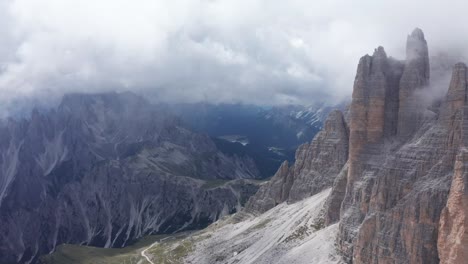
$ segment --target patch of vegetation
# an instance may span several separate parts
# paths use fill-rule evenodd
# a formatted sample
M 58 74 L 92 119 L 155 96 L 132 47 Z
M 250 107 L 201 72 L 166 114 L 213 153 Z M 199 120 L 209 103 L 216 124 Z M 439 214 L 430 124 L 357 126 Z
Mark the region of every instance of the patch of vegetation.
M 211 238 L 213 236 L 210 234 L 206 234 L 208 235 L 202 235 L 195 237 L 195 242 L 200 242 L 207 239 Z
M 268 218 L 249 228 L 245 231 L 243 232 L 249 233 L 263 228 L 267 226 L 266 225 L 270 222 L 271 222 L 271 219 Z
M 205 181 L 205 182 L 202 186 L 203 189 L 212 189 L 223 185 L 230 181 L 229 180 L 217 179 L 213 180 L 209 180 Z
M 220 262 L 225 261 L 226 257 L 227 256 L 222 255 L 217 255 L 215 258 L 215 260 L 216 262 Z
M 320 218 L 315 219 L 311 225 L 310 223 L 310 226 L 305 225 L 301 226 L 295 230 L 292 234 L 287 237 L 286 238 L 283 242 L 286 243 L 296 240 L 300 240 L 303 239 L 313 233 L 324 228 L 325 226 L 324 220 L 322 217 L 318 217 Z
M 299 239 L 302 239 L 307 236 L 310 235 L 310 230 L 309 226 L 303 225 L 305 226 L 301 226 L 297 229 L 282 242 L 287 243 Z
M 194 251 L 194 241 L 191 239 L 185 239 L 181 241 L 172 241 L 174 242 L 156 244 L 155 246 L 148 250 L 148 254 L 152 260 L 156 264 L 182 264 L 185 257 L 190 253 Z
M 311 226 L 317 231 L 322 229 L 325 228 L 325 224 L 324 219 L 320 217 L 321 218 L 318 218 L 313 222 Z
M 41 259 L 42 263 L 47 264 L 135 264 L 139 263 L 146 264 L 146 260 L 139 262 L 143 259 L 139 253 L 146 247 L 166 236 L 148 236 L 131 246 L 120 248 L 101 248 L 85 246 L 64 244 L 59 246 L 53 254 L 43 256 Z

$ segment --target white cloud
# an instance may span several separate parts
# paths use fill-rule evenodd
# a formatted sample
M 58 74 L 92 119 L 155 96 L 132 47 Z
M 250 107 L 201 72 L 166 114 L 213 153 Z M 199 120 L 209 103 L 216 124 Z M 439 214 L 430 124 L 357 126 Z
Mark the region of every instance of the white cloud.
M 372 52 L 375 47 L 383 45 L 389 54 L 404 59 L 405 37 L 416 25 L 424 30 L 432 53 L 443 50 L 465 56 L 468 45 L 468 23 L 460 23 L 457 18 L 464 17 L 468 5 L 463 1 L 381 1 L 359 0 L 355 1 L 265 0 L 6 0 L 0 0 L 0 111 L 8 111 L 18 106 L 19 102 L 47 103 L 50 99 L 59 98 L 63 93 L 80 91 L 93 92 L 116 90 L 132 90 L 144 93 L 160 100 L 229 102 L 238 101 L 263 104 L 292 103 L 307 104 L 317 100 L 337 100 L 350 95 L 357 62 L 360 56 Z

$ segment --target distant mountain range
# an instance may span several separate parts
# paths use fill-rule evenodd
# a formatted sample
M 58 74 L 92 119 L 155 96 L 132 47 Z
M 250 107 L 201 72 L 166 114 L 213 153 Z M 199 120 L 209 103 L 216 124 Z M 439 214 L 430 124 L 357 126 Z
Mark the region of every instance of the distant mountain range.
M 42 112 L 34 111 L 29 119 L 9 119 L 0 122 L 0 263 L 34 263 L 39 255 L 49 253 L 62 243 L 114 247 L 125 246 L 144 235 L 166 233 L 204 227 L 220 217 L 237 211 L 257 189 L 257 182 L 249 179 L 258 179 L 260 175 L 254 161 L 247 156 L 227 155 L 222 153 L 208 136 L 195 133 L 183 126 L 178 119 L 159 106 L 151 104 L 142 98 L 131 93 L 92 94 L 67 94 L 58 108 Z
M 322 127 L 327 114 L 334 109 L 345 109 L 344 104 L 333 106 L 319 104 L 307 106 L 291 105 L 271 107 L 262 107 L 253 105 L 235 104 L 220 104 L 216 105 L 203 103 L 187 104 L 168 105 L 167 108 L 176 115 L 180 117 L 182 121 L 195 131 L 208 134 L 213 140 L 221 151 L 231 154 L 248 155 L 254 159 L 263 177 L 271 177 L 284 160 L 294 161 L 294 152 L 298 146 L 311 140 Z

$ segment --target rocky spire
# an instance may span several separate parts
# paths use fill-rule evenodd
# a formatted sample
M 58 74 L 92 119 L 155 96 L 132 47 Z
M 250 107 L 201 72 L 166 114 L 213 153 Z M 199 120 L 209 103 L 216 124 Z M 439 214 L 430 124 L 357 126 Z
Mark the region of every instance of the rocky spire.
M 374 52 L 373 56 L 365 55 L 360 59 L 356 75 L 353 91 L 351 107 L 350 130 L 350 172 L 351 178 L 359 172 L 354 173 L 355 163 L 352 161 L 361 154 L 363 146 L 374 143 L 379 143 L 384 137 L 396 134 L 396 128 L 398 108 L 398 87 L 402 71 L 402 66 L 400 62 L 387 57 L 383 47 L 378 47 Z
M 463 63 L 457 63 L 453 68 L 449 89 L 446 96 L 445 105 L 445 110 L 449 110 L 447 114 L 453 114 L 453 112 L 459 110 L 465 104 L 467 100 L 468 78 L 468 71 L 467 66 Z
M 463 146 L 468 146 L 468 106 L 467 102 L 468 90 L 468 67 L 463 63 L 458 63 L 453 67 L 452 76 L 449 88 L 444 101 L 443 100 L 439 119 L 442 125 L 448 129 L 449 133 L 447 141 L 448 146 L 453 147 L 457 147 L 461 144 Z
M 428 48 L 424 35 L 421 29 L 417 28 L 407 37 L 406 50 L 406 60 L 402 77 L 400 81 L 399 98 L 398 132 L 398 135 L 405 137 L 411 135 L 418 126 L 418 120 L 421 120 L 421 108 L 418 98 L 414 95 L 415 91 L 429 85 L 430 70 Z

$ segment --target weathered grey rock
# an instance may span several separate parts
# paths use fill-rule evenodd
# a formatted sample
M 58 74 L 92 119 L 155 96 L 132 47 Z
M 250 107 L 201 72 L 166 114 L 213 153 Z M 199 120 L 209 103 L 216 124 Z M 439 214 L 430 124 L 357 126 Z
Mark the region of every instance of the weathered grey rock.
M 420 104 L 421 100 L 415 92 L 425 87 L 429 84 L 430 70 L 428 48 L 424 35 L 421 29 L 417 28 L 407 37 L 406 52 L 406 60 L 403 74 L 400 81 L 399 100 L 398 127 L 398 134 L 403 137 L 411 136 L 419 126 L 422 119 L 422 111 L 424 110 Z
M 346 192 L 347 181 L 348 171 L 348 164 L 345 164 L 333 183 L 332 190 L 328 198 L 324 207 L 325 211 L 324 222 L 326 226 L 332 225 L 340 220 L 340 215 L 341 205 L 345 196 Z
M 287 200 L 289 196 L 289 192 L 293 182 L 292 174 L 289 171 L 289 165 L 288 161 L 284 161 L 278 170 L 272 178 L 267 182 L 260 186 L 260 187 L 256 194 L 249 199 L 246 205 L 246 210 L 250 212 L 259 213 L 264 212 Z
M 313 141 L 308 145 L 304 145 L 297 150 L 296 157 L 296 161 L 292 169 L 293 177 L 293 183 L 290 190 L 288 200 L 290 202 L 298 201 L 311 196 L 327 188 L 331 187 L 336 177 L 348 159 L 348 130 L 341 111 L 336 110 L 331 112 L 325 122 L 323 130 L 317 134 Z
M 349 165 L 345 196 L 341 205 L 340 220 L 340 228 L 337 244 L 344 257 L 351 263 L 439 263 L 437 244 L 441 212 L 446 204 L 449 187 L 454 170 L 455 156 L 462 145 L 463 129 L 463 108 L 458 100 L 466 96 L 466 92 L 462 92 L 457 85 L 452 85 L 441 110 L 433 112 L 417 104 L 411 96 L 415 90 L 427 85 L 429 78 L 427 52 L 427 45 L 420 30 L 416 30 L 409 36 L 407 48 L 408 53 L 400 83 L 398 107 L 385 107 L 388 99 L 380 97 L 388 87 L 379 74 L 367 74 L 375 68 L 375 72 L 381 72 L 381 54 L 376 58 L 367 56 L 362 59 L 358 68 L 351 107 Z M 397 135 L 387 132 L 387 123 L 394 124 L 394 113 L 398 113 L 398 122 Z M 456 65 L 454 74 L 456 80 L 461 75 Z M 382 114 L 384 108 L 393 113 Z M 342 188 L 333 188 L 340 191 L 337 196 L 342 192 Z M 370 63 L 375 59 L 379 64 Z M 460 82 L 452 79 L 452 84 Z
M 454 116 L 457 111 L 461 111 L 467 100 L 466 96 L 468 84 L 467 77 L 468 79 L 468 73 L 467 66 L 463 63 L 458 63 L 453 67 L 452 76 L 447 94 L 442 106 L 441 115 L 441 119 L 447 120 L 447 126 L 453 121 L 449 119 Z
M 249 199 L 246 209 L 251 211 L 262 212 L 269 210 L 278 204 L 286 201 L 291 202 L 295 202 L 311 196 L 327 188 L 331 187 L 336 177 L 347 160 L 348 152 L 348 130 L 341 111 L 335 110 L 329 114 L 322 131 L 316 135 L 310 144 L 304 144 L 299 147 L 296 152 L 296 162 L 290 168 L 285 161 L 271 180 L 260 187 L 259 191 Z
M 237 211 L 257 189 L 256 183 L 241 179 L 257 177 L 258 173 L 252 160 L 240 157 L 229 157 L 219 152 L 207 136 L 196 134 L 182 127 L 176 119 L 171 117 L 163 110 L 132 94 L 103 94 L 99 95 L 70 95 L 65 97 L 58 109 L 44 113 L 34 111 L 30 120 L 5 120 L 0 126 L 0 263 L 24 263 L 36 260 L 39 255 L 49 253 L 60 243 L 74 243 L 110 247 L 120 247 L 144 235 L 169 232 L 205 226 L 223 215 Z M 237 181 L 215 187 L 210 181 L 221 179 Z
M 457 156 L 454 175 L 447 204 L 442 213 L 440 221 L 440 228 L 438 238 L 438 251 L 440 259 L 440 263 L 445 264 L 460 264 L 465 263 L 468 258 L 468 193 L 468 172 L 467 168 L 468 160 L 468 152 L 465 148 Z
M 468 176 L 467 172 L 468 154 L 466 147 L 468 146 L 468 80 L 467 67 L 464 63 L 459 63 L 454 66 L 450 87 L 442 106 L 441 119 L 447 126 L 451 128 L 447 142 L 449 146 L 461 148 L 455 162 L 454 174 L 447 203 L 442 213 L 440 221 L 440 228 L 438 238 L 438 251 L 440 259 L 440 263 L 447 264 L 451 264 L 466 263 L 468 256 L 468 223 L 467 219 L 468 213 Z

